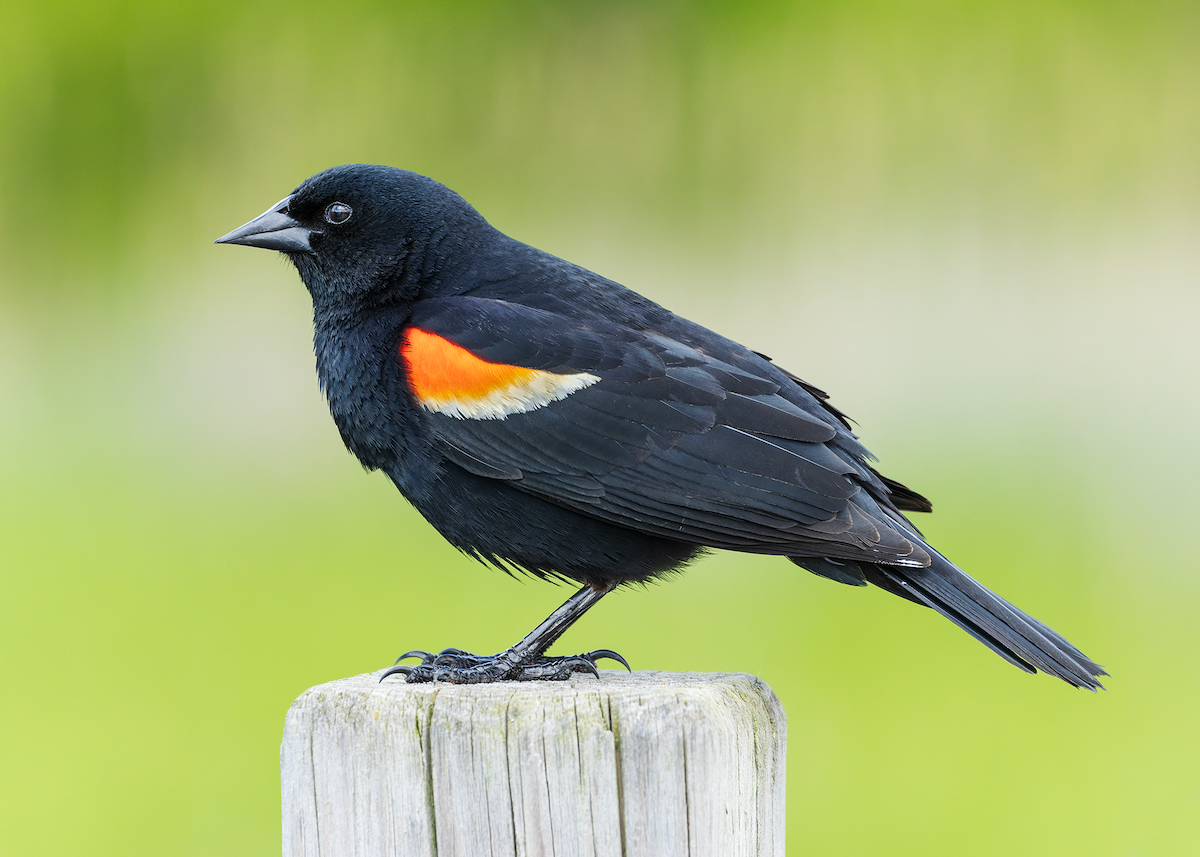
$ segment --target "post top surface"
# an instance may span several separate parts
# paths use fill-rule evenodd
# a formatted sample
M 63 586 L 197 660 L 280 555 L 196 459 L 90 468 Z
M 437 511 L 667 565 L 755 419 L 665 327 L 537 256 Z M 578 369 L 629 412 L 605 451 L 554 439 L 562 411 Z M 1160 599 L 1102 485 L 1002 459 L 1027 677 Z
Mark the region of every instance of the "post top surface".
M 761 678 L 743 673 L 695 673 L 687 672 L 602 670 L 599 679 L 585 675 L 576 675 L 565 681 L 501 682 L 472 685 L 457 685 L 441 683 L 408 684 L 399 678 L 379 679 L 384 670 L 374 672 L 335 680 L 311 687 L 296 700 L 293 707 L 325 700 L 340 699 L 346 702 L 371 699 L 377 704 L 390 700 L 397 703 L 412 702 L 416 698 L 437 696 L 444 702 L 447 697 L 472 697 L 480 700 L 489 698 L 572 697 L 592 695 L 615 699 L 633 697 L 677 696 L 694 697 L 729 696 L 756 700 L 772 709 L 780 706 L 771 688 Z

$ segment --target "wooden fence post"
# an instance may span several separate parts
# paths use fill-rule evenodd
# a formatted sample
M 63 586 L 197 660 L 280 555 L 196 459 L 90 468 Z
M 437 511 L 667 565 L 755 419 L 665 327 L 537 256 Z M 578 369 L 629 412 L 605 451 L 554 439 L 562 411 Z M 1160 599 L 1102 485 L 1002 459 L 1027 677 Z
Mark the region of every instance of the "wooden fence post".
M 287 715 L 281 751 L 284 857 L 394 855 L 398 857 L 574 857 L 783 857 L 786 718 L 776 697 L 765 683 L 750 675 L 604 671 L 600 680 L 579 675 L 566 682 L 505 683 L 477 686 L 413 685 L 368 674 L 313 687 L 296 700 Z

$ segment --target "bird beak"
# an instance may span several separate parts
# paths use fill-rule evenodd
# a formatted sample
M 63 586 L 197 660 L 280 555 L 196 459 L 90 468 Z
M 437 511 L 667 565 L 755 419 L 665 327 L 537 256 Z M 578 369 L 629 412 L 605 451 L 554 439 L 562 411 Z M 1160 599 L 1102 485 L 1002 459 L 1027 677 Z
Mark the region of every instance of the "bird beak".
M 288 214 L 288 209 L 292 196 L 285 198 L 258 217 L 218 239 L 214 243 L 240 244 L 268 249 L 272 249 L 287 253 L 313 253 L 310 240 L 315 231 L 301 225 Z

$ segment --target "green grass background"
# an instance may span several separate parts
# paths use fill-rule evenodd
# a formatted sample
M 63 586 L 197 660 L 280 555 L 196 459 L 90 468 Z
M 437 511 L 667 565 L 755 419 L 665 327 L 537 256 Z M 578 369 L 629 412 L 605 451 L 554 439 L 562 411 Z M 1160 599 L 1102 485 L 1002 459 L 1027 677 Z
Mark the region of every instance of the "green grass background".
M 1195 521 L 1200 508 L 1197 387 L 1200 262 L 1200 17 L 1194 4 L 1161 2 L 486 2 L 62 3 L 6 4 L 0 34 L 0 654 L 0 852 L 7 854 L 262 854 L 278 850 L 278 741 L 287 704 L 309 685 L 381 667 L 412 646 L 501 650 L 566 597 L 564 588 L 510 579 L 455 554 L 378 475 L 365 476 L 341 447 L 312 377 L 308 300 L 293 272 L 271 254 L 210 244 L 325 166 L 358 160 L 405 166 L 449 183 L 509 234 L 593 268 L 756 348 L 834 394 L 889 473 L 932 497 L 938 511 L 917 521 L 935 543 L 977 577 L 1067 635 L 1114 673 L 1107 692 L 1095 696 L 1013 670 L 939 617 L 879 592 L 835 586 L 774 558 L 714 555 L 671 582 L 610 597 L 567 635 L 561 650 L 613 646 L 639 668 L 751 671 L 774 686 L 789 712 L 789 846 L 796 855 L 1184 855 L 1200 849 L 1200 762 Z

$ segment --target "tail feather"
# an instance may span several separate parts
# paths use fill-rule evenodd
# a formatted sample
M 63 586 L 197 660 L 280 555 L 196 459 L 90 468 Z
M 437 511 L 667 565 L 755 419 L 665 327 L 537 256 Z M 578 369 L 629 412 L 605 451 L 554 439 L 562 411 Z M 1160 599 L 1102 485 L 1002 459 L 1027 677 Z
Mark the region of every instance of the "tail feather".
M 931 549 L 932 564 L 924 569 L 861 563 L 861 567 L 868 581 L 894 593 L 930 607 L 960 627 L 1010 663 L 1028 672 L 1042 671 L 1056 676 L 1074 686 L 1094 690 L 1103 688 L 1097 677 L 1108 675 L 1103 669 L 1050 628 L 988 590 Z

